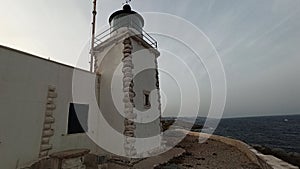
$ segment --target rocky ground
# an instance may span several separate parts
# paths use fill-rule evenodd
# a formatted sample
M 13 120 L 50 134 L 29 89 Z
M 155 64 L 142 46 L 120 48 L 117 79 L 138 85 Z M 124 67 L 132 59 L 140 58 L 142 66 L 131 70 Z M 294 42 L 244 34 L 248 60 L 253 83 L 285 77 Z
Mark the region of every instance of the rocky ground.
M 236 148 L 223 143 L 211 140 L 207 140 L 206 142 L 199 144 L 198 141 L 198 137 L 188 135 L 182 142 L 176 146 L 186 150 L 186 152 L 181 156 L 173 159 L 166 164 L 156 167 L 156 169 L 189 169 L 193 168 L 197 169 L 260 169 L 260 167 L 249 160 L 246 155 L 242 153 Z
M 133 165 L 123 165 L 127 162 L 114 162 L 110 161 L 109 165 L 103 166 L 103 168 L 126 169 L 129 168 L 144 169 L 153 168 L 155 163 L 155 169 L 261 169 L 257 164 L 251 162 L 250 159 L 236 148 L 218 141 L 211 140 L 209 139 L 203 143 L 199 144 L 197 136 L 187 135 L 177 146 L 165 153 L 155 157 L 151 157 L 137 162 Z M 180 149 L 184 151 L 178 156 Z
M 277 148 L 271 148 L 260 145 L 250 145 L 258 151 L 266 155 L 272 155 L 287 162 L 296 166 L 300 167 L 300 154 L 295 152 L 286 152 L 285 150 Z

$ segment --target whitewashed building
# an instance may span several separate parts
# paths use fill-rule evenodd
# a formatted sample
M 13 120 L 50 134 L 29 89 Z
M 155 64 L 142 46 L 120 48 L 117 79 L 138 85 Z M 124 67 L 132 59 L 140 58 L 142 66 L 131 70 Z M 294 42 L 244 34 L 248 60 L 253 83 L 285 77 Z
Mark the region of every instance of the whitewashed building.
M 20 168 L 47 157 L 51 154 L 66 150 L 87 148 L 92 154 L 103 155 L 109 153 L 131 157 L 143 157 L 157 151 L 160 147 L 160 138 L 161 128 L 160 124 L 161 108 L 158 77 L 157 58 L 160 54 L 157 50 L 157 42 L 143 30 L 144 22 L 142 16 L 131 10 L 130 5 L 125 5 L 122 9 L 112 14 L 109 20 L 111 28 L 96 37 L 96 45 L 93 51 L 95 62 L 93 73 L 79 69 L 6 47 L 0 45 L 0 104 L 1 108 L 0 119 L 0 168 L 7 169 Z

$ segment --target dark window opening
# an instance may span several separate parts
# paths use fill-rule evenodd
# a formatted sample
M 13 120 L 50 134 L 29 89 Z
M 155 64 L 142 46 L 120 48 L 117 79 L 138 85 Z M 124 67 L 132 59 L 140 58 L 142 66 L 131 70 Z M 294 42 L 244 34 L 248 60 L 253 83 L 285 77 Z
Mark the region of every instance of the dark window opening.
M 150 98 L 150 92 L 148 91 L 144 91 L 144 106 L 147 110 L 148 109 L 151 107 Z
M 88 131 L 88 117 L 89 105 L 87 104 L 80 104 L 70 103 L 69 108 L 68 127 L 67 135 L 68 134 L 84 133 Z

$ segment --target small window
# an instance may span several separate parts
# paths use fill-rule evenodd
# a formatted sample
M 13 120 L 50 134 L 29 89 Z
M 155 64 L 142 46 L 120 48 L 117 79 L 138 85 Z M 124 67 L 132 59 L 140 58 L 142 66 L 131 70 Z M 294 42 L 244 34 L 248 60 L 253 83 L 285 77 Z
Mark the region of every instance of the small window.
M 80 104 L 70 103 L 69 108 L 68 126 L 68 130 L 67 133 L 69 134 L 84 133 L 88 131 L 88 117 L 89 105 L 87 104 Z
M 151 92 L 147 91 L 142 92 L 144 93 L 144 106 L 146 109 L 150 109 L 151 105 L 150 100 L 150 93 Z

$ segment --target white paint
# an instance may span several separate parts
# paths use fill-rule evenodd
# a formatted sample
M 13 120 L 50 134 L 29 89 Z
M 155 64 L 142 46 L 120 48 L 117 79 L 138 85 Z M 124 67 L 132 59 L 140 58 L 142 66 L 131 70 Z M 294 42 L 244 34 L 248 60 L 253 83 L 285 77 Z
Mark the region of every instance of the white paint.
M 158 148 L 160 145 L 160 117 L 161 113 L 159 109 L 158 92 L 156 85 L 156 72 L 157 66 L 155 61 L 158 56 L 143 46 L 137 41 L 132 41 L 134 51 L 133 56 L 133 66 L 134 64 L 133 74 L 135 75 L 134 82 L 134 91 L 136 95 L 134 99 L 135 107 L 134 111 L 137 115 L 136 123 L 137 127 L 135 131 L 137 138 L 144 138 L 142 139 L 137 139 L 135 146 L 138 151 L 138 154 L 142 154 Z M 150 91 L 150 103 L 151 105 L 150 109 L 144 108 L 144 91 Z
M 95 91 L 95 83 L 96 75 L 91 73 L 24 53 L 1 46 L 0 47 L 0 105 L 1 109 L 0 118 L 0 160 L 1 158 L 0 168 L 11 169 L 30 164 L 38 159 L 42 135 L 43 125 L 46 108 L 48 87 L 50 85 L 55 86 L 58 96 L 54 101 L 57 107 L 53 112 L 53 116 L 55 120 L 51 127 L 54 131 L 54 135 L 50 139 L 50 143 L 52 147 L 49 154 L 69 149 L 86 148 L 97 154 L 105 154 L 103 149 L 110 149 L 120 155 L 124 154 L 123 144 L 124 118 L 114 106 L 114 104 L 108 97 L 111 91 L 118 91 L 115 95 L 120 101 L 123 97 L 123 93 L 118 94 L 122 89 L 123 83 L 111 85 L 112 76 L 117 77 L 121 83 L 122 73 L 120 69 L 115 69 L 121 64 L 123 46 L 122 41 L 126 36 L 120 35 L 121 39 L 109 39 L 113 42 L 109 45 L 103 43 L 106 47 L 98 54 L 99 58 L 97 62 L 99 68 L 97 72 L 101 74 L 100 91 L 100 113 L 97 103 Z M 88 126 L 89 130 L 88 133 L 67 135 L 68 116 L 69 104 L 73 102 L 83 104 L 89 104 Z M 135 55 L 133 59 L 136 74 L 141 67 L 155 66 L 155 55 L 146 49 L 146 56 Z M 155 117 L 159 117 L 160 113 L 158 108 L 159 104 L 157 91 L 151 91 L 151 112 L 155 112 L 155 114 L 150 113 L 142 118 L 142 112 L 137 112 L 141 122 L 145 122 Z M 142 137 L 150 133 L 160 133 L 159 118 L 146 125 L 138 125 L 135 132 L 137 137 Z M 150 88 L 155 89 L 155 75 L 153 71 L 148 77 L 142 77 L 151 79 L 150 83 L 143 83 L 143 79 L 139 80 L 140 85 L 135 87 L 137 95 L 135 101 L 139 106 L 142 102 L 139 91 Z M 136 146 L 142 151 L 159 145 L 159 137 L 145 139 L 145 142 L 138 142 Z M 146 48 L 136 42 L 132 42 L 136 51 Z M 146 62 L 140 61 L 141 57 L 145 57 Z M 100 56 L 105 56 L 102 60 Z M 114 125 L 114 129 L 109 127 Z
M 77 148 L 88 148 L 97 153 L 104 152 L 88 138 L 86 134 L 82 134 L 66 135 L 69 104 L 72 100 L 72 75 L 74 68 L 53 62 L 0 46 L 0 105 L 1 109 L 0 118 L 0 160 L 1 158 L 0 168 L 11 169 L 28 164 L 38 159 L 44 120 L 47 99 L 48 85 L 56 86 L 56 91 L 59 95 L 55 100 L 56 108 L 53 112 L 53 116 L 56 120 L 52 126 L 55 135 L 51 137 L 50 142 L 53 146 L 50 154 L 54 152 Z M 84 71 L 78 70 L 88 83 L 94 81 L 94 75 Z M 81 103 L 90 103 L 89 99 L 83 99 Z M 88 124 L 93 120 L 90 117 Z
M 157 69 L 156 60 L 158 53 L 155 48 L 147 49 L 142 43 L 146 42 L 135 38 L 131 38 L 133 49 L 133 67 L 134 85 L 133 89 L 136 94 L 134 101 L 135 106 L 134 111 L 137 115 L 135 122 L 139 122 L 135 130 L 135 136 L 138 138 L 146 138 L 136 142 L 136 146 L 139 151 L 138 153 L 142 154 L 153 149 L 160 147 L 160 115 L 158 91 L 156 89 L 156 73 L 155 69 Z M 101 75 L 100 106 L 101 112 L 108 117 L 108 122 L 112 124 L 116 130 L 120 132 L 124 131 L 124 111 L 125 111 L 123 103 L 123 74 L 122 70 L 123 66 L 122 62 L 124 45 L 122 44 L 125 38 L 135 33 L 129 29 L 122 28 L 112 34 L 108 39 L 95 48 L 98 51 L 96 59 L 98 64 L 98 68 L 96 71 Z M 150 109 L 145 109 L 144 106 L 143 90 L 147 90 L 150 91 L 151 107 Z M 136 77 L 140 71 L 151 68 L 152 70 L 148 72 L 142 77 Z M 104 99 L 112 94 L 113 103 Z M 155 136 L 153 137 L 147 138 L 150 136 Z M 120 148 L 118 146 L 115 150 Z

